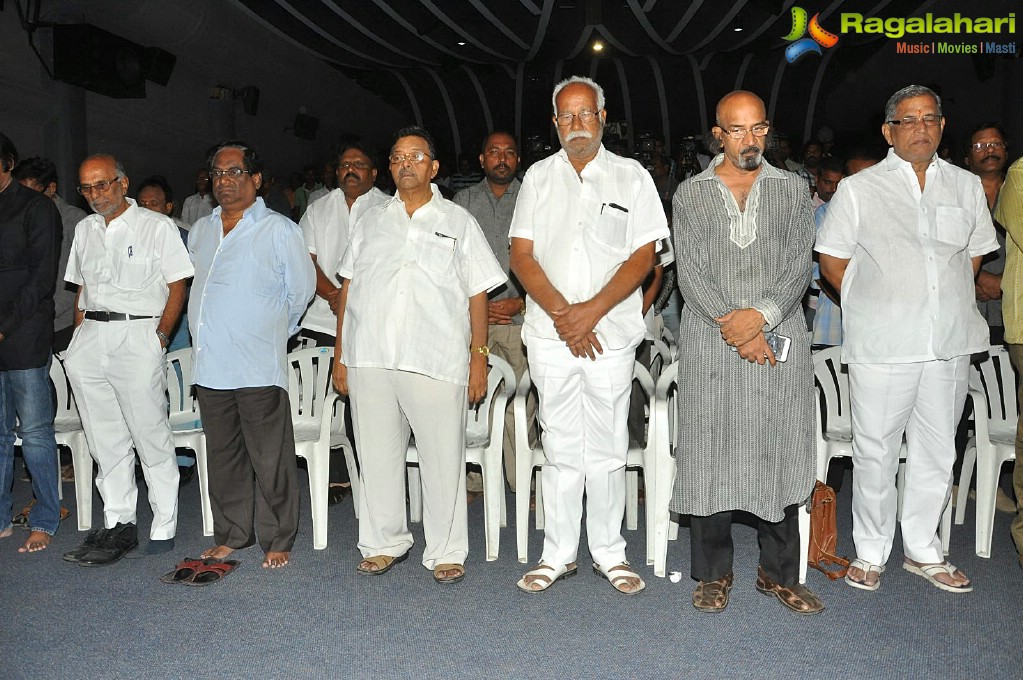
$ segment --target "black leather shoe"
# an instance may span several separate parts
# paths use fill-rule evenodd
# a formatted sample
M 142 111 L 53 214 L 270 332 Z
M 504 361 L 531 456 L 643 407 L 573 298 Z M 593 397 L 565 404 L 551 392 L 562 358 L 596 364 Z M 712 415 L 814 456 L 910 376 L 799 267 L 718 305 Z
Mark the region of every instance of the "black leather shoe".
M 135 549 L 138 545 L 136 525 L 132 524 L 118 523 L 115 527 L 109 530 L 103 542 L 91 551 L 80 558 L 78 563 L 82 566 L 103 566 L 114 563 L 123 557 L 129 551 Z
M 65 561 L 76 563 L 80 562 L 81 558 L 94 550 L 102 544 L 105 540 L 108 530 L 104 529 L 96 529 L 89 531 L 84 540 L 78 547 L 66 553 L 62 556 Z

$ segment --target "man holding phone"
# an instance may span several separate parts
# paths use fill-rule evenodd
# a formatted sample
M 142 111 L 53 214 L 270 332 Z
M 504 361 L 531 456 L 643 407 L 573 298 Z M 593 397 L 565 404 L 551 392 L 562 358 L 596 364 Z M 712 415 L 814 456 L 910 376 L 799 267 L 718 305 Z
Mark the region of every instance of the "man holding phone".
M 749 92 L 739 91 L 727 95 L 718 103 L 714 137 L 722 151 L 705 171 L 682 183 L 673 201 L 679 290 L 686 303 L 681 314 L 678 392 L 678 470 L 671 509 L 691 516 L 691 575 L 697 582 L 692 605 L 702 612 L 719 612 L 726 608 L 733 579 L 732 511 L 741 510 L 757 516 L 761 552 L 756 587 L 798 614 L 816 614 L 825 608 L 815 594 L 798 583 L 799 555 L 798 511 L 813 489 L 815 464 L 812 363 L 800 302 L 809 283 L 815 226 L 804 181 L 796 175 L 761 162 L 770 126 L 762 99 Z

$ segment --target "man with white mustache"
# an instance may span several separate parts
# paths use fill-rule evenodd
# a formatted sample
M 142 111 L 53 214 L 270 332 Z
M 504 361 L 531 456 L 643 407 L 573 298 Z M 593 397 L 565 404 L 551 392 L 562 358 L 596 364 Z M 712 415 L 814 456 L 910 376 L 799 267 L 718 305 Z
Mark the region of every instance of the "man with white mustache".
M 625 466 L 628 449 L 627 417 L 636 348 L 645 335 L 640 287 L 655 263 L 657 241 L 670 235 L 653 179 L 640 163 L 608 152 L 601 143 L 606 115 L 602 88 L 589 78 L 573 77 L 559 83 L 553 93 L 554 115 L 562 150 L 532 166 L 523 180 L 511 226 L 511 267 L 528 295 L 523 332 L 532 382 L 537 386 L 543 446 L 547 461 L 541 472 L 546 523 L 544 547 L 540 564 L 519 579 L 518 588 L 531 594 L 545 590 L 558 580 L 575 574 L 584 490 L 587 498 L 587 534 L 594 571 L 608 580 L 619 593 L 637 595 L 646 585 L 627 562 L 621 528 L 625 505 Z

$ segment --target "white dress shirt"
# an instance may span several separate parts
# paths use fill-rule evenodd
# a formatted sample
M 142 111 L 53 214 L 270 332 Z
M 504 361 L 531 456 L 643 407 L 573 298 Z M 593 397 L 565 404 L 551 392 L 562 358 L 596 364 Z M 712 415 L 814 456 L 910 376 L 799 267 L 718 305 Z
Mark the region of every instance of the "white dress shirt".
M 169 293 L 168 283 L 193 276 L 193 267 L 176 225 L 170 218 L 150 210 L 139 208 L 133 199 L 126 198 L 129 208 L 108 224 L 98 213 L 88 216 L 77 225 L 64 280 L 85 287 L 79 299 L 79 309 L 156 316 L 163 312 Z
M 184 201 L 182 207 L 182 219 L 190 225 L 192 225 L 198 220 L 211 214 L 216 205 L 212 192 L 208 192 L 204 197 L 197 193 L 187 197 Z
M 641 246 L 670 236 L 665 215 L 651 176 L 639 162 L 610 153 L 601 146 L 595 158 L 578 175 L 563 150 L 533 165 L 526 174 L 521 186 L 509 236 L 533 241 L 533 255 L 552 284 L 571 304 L 591 299 L 606 285 L 626 260 Z M 645 332 L 642 311 L 642 295 L 638 288 L 597 323 L 595 330 L 603 348 L 622 349 L 642 338 Z M 553 340 L 560 339 L 552 320 L 538 304 L 527 304 L 523 335 Z
M 848 363 L 907 363 L 951 358 L 986 350 L 990 344 L 988 326 L 977 310 L 971 258 L 996 250 L 998 245 L 983 189 L 977 176 L 935 157 L 927 169 L 922 193 L 911 165 L 890 150 L 886 160 L 842 181 L 832 199 L 814 248 L 819 252 L 849 261 L 842 284 L 843 360 Z
M 468 382 L 470 330 L 469 298 L 503 284 L 507 278 L 490 249 L 481 228 L 469 212 L 441 196 L 438 188 L 433 184 L 433 198 L 410 217 L 398 195 L 364 213 L 357 222 L 337 274 L 351 280 L 345 311 L 342 344 L 343 361 L 347 366 L 404 370 L 465 386 Z
M 334 285 L 340 285 L 335 275 L 342 256 L 348 245 L 352 228 L 358 218 L 370 208 L 383 203 L 391 198 L 375 187 L 355 200 L 350 211 L 341 188 L 332 190 L 321 199 L 313 202 L 302 217 L 299 224 L 309 253 L 316 256 L 316 264 Z M 337 319 L 325 300 L 317 295 L 301 321 L 302 328 L 335 336 Z

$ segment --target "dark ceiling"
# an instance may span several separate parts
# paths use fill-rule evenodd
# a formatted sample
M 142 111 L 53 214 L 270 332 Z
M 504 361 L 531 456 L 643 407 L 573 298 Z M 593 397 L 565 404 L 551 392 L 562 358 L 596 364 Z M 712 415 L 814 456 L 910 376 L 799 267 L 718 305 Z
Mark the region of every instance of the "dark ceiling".
M 795 0 L 431 0 L 235 0 L 242 7 L 276 33 L 319 56 L 436 134 L 443 148 L 471 152 L 488 129 L 509 128 L 523 139 L 532 136 L 551 141 L 550 95 L 554 82 L 573 74 L 592 76 L 606 91 L 609 120 L 622 121 L 630 142 L 641 132 L 659 133 L 675 144 L 683 135 L 704 132 L 715 101 L 736 86 L 756 90 L 768 103 L 770 117 L 798 138 L 811 128 L 814 104 L 829 91 L 824 69 L 851 69 L 864 62 L 885 39 L 854 40 L 844 35 L 840 47 L 787 64 L 784 54 Z M 908 16 L 926 10 L 941 0 L 805 0 L 798 2 L 826 28 L 843 12 Z M 597 38 L 606 46 L 598 55 L 591 48 Z

